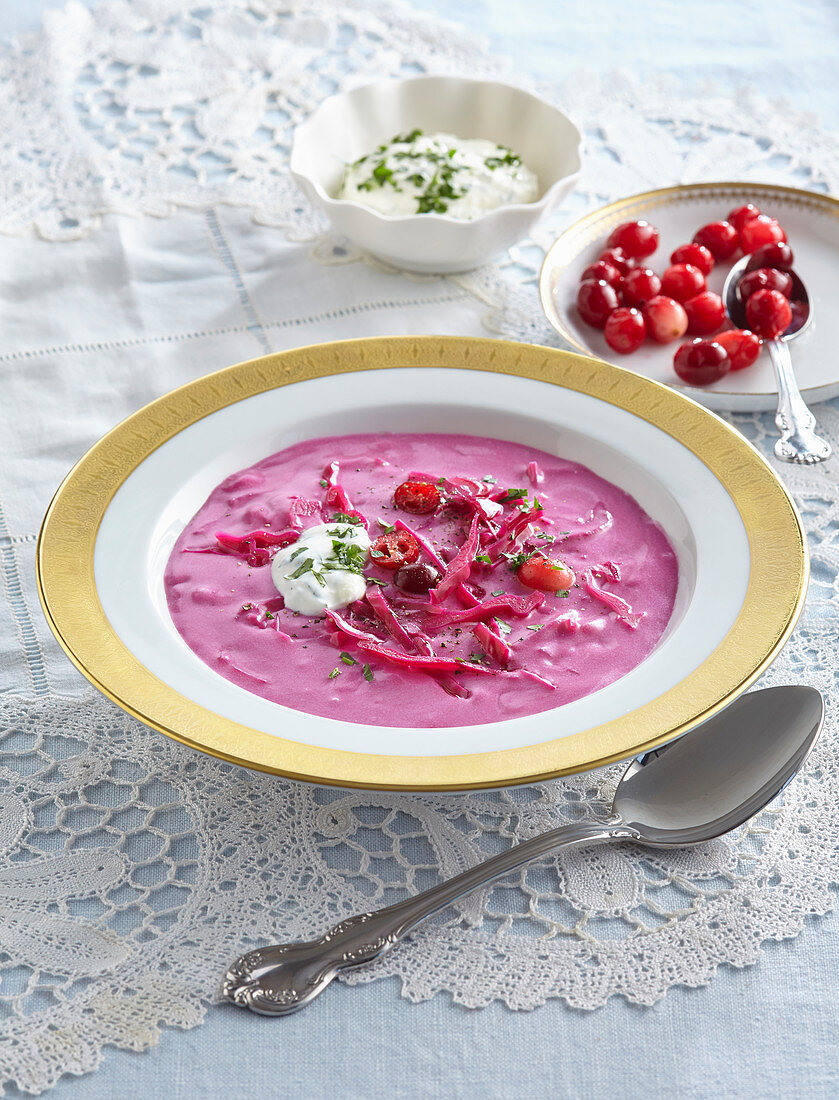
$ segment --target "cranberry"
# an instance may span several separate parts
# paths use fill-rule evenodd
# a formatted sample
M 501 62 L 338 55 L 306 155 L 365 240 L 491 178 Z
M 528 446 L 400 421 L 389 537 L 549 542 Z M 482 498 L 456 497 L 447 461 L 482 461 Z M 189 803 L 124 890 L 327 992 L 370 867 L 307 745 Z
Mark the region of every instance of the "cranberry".
M 394 492 L 394 502 L 397 508 L 412 514 L 420 515 L 429 514 L 435 511 L 441 502 L 441 495 L 436 485 L 428 482 L 412 481 L 406 481 L 398 486 Z
M 624 279 L 622 290 L 622 299 L 625 306 L 640 306 L 647 300 L 657 295 L 661 289 L 661 281 L 656 273 L 650 268 L 634 268 Z
M 622 275 L 626 275 L 634 266 L 634 261 L 619 248 L 611 248 L 606 250 L 599 255 L 598 260 L 606 262 L 618 270 Z
M 676 352 L 674 358 L 674 369 L 678 377 L 688 384 L 694 386 L 708 385 L 721 379 L 731 369 L 731 361 L 725 349 L 719 342 L 696 339 L 690 343 L 683 345 Z
M 742 277 L 739 284 L 739 292 L 742 300 L 745 301 L 758 290 L 763 289 L 776 290 L 789 300 L 792 291 L 793 281 L 789 273 L 772 268 L 760 268 L 750 271 Z
M 614 229 L 608 237 L 607 244 L 608 248 L 620 248 L 626 256 L 635 259 L 642 259 L 652 254 L 658 246 L 659 238 L 658 230 L 644 219 L 621 224 Z
M 687 331 L 688 319 L 684 307 L 673 299 L 663 295 L 659 295 L 644 304 L 644 315 L 649 335 L 658 343 L 668 343 L 681 337 Z
M 396 570 L 409 563 L 415 562 L 419 556 L 420 548 L 418 541 L 411 533 L 400 531 L 394 531 L 379 536 L 372 544 L 370 551 L 370 556 L 372 563 L 386 570 Z
M 759 356 L 763 341 L 755 334 L 748 330 L 729 330 L 718 334 L 715 338 L 715 342 L 721 345 L 729 356 L 732 371 L 743 369 L 753 364 Z
M 728 221 L 717 221 L 706 225 L 699 229 L 693 238 L 693 243 L 701 245 L 707 248 L 717 261 L 730 258 L 736 251 L 740 242 L 737 230 Z
M 714 256 L 704 245 L 692 243 L 679 246 L 670 256 L 671 264 L 690 264 L 700 270 L 705 276 L 709 275 L 715 264 Z
M 623 276 L 615 267 L 603 260 L 599 260 L 589 266 L 583 271 L 580 282 L 603 280 L 619 291 L 623 283 Z
M 643 315 L 635 308 L 620 307 L 612 312 L 607 319 L 604 329 L 604 337 L 610 348 L 622 354 L 628 354 L 637 350 L 644 341 L 647 330 Z
M 579 288 L 577 298 L 577 304 L 579 312 L 584 322 L 596 328 L 602 329 L 609 314 L 619 306 L 618 296 L 614 288 L 602 280 L 590 280 L 582 283 Z
M 394 583 L 404 591 L 414 594 L 424 594 L 437 584 L 440 578 L 440 573 L 433 565 L 417 562 L 402 566 L 395 574 Z
M 688 330 L 692 335 L 703 336 L 711 334 L 719 330 L 725 319 L 725 308 L 720 296 L 709 291 L 705 291 L 686 301 L 684 307 L 688 320 Z
M 791 325 L 792 313 L 789 302 L 779 291 L 768 289 L 759 289 L 746 301 L 746 316 L 751 329 L 757 334 L 765 339 L 776 339 Z
M 706 289 L 705 277 L 700 269 L 688 263 L 673 264 L 665 270 L 661 280 L 661 290 L 663 294 L 683 303 Z
M 747 203 L 732 210 L 727 217 L 727 221 L 740 233 L 745 223 L 755 217 L 759 216 L 761 212 L 758 207 L 751 203 Z
M 575 573 L 559 559 L 550 559 L 538 553 L 529 558 L 519 567 L 517 575 L 521 583 L 531 588 L 549 592 L 556 592 L 568 590 L 575 582 Z
M 785 232 L 777 220 L 766 215 L 762 214 L 745 223 L 740 236 L 743 252 L 749 254 L 754 252 L 762 246 L 787 241 Z
M 792 250 L 786 242 L 779 241 L 761 246 L 752 253 L 746 266 L 747 272 L 761 268 L 773 268 L 784 271 L 788 271 L 792 269 L 794 258 Z

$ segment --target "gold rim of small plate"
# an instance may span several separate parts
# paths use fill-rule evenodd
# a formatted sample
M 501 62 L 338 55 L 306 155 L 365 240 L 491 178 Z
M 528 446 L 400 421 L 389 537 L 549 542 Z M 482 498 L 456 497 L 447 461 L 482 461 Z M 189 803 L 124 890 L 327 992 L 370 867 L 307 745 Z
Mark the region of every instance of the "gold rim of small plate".
M 303 347 L 247 361 L 199 379 L 156 400 L 115 427 L 83 456 L 60 486 L 46 513 L 37 544 L 37 583 L 42 606 L 52 630 L 74 664 L 106 696 L 147 725 L 187 745 L 234 763 L 297 779 L 340 786 L 414 791 L 481 789 L 544 780 L 596 767 L 643 752 L 683 733 L 723 708 L 761 674 L 785 643 L 803 606 L 808 576 L 808 554 L 802 524 L 792 500 L 771 468 L 743 437 L 714 414 L 664 386 L 605 362 L 554 349 L 480 338 L 411 336 L 361 339 Z M 746 598 L 729 633 L 707 659 L 678 685 L 629 714 L 576 734 L 526 747 L 457 756 L 387 756 L 328 749 L 279 738 L 220 716 L 188 699 L 156 677 L 124 646 L 107 619 L 98 598 L 92 566 L 98 528 L 112 498 L 130 473 L 154 450 L 196 421 L 242 399 L 300 381 L 351 372 L 413 367 L 459 368 L 518 376 L 588 394 L 645 420 L 690 448 L 720 481 L 738 509 L 749 538 L 752 562 Z
M 623 221 L 649 215 L 663 206 L 698 199 L 718 198 L 722 201 L 782 201 L 789 205 L 812 210 L 839 218 L 839 199 L 820 193 L 781 185 L 728 181 L 674 186 L 640 193 L 617 200 L 586 214 L 565 230 L 548 249 L 540 269 L 539 290 L 542 309 L 551 327 L 574 348 L 588 357 L 596 354 L 579 339 L 565 323 L 554 303 L 551 282 L 557 275 L 578 262 L 583 252 L 593 243 Z M 698 389 L 674 384 L 673 388 L 686 395 L 702 393 Z M 738 397 L 741 392 L 715 389 L 714 395 Z M 749 397 L 772 397 L 775 390 L 750 392 Z

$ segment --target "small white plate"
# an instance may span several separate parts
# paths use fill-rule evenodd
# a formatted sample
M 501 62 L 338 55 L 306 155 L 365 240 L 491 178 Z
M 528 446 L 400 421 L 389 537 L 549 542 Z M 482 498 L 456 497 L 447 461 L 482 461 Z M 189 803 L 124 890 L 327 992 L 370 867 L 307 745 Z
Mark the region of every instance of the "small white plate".
M 412 789 L 464 789 L 521 783 L 591 767 L 635 754 L 676 736 L 722 707 L 753 681 L 780 650 L 800 611 L 806 590 L 807 556 L 801 525 L 789 496 L 771 469 L 741 435 L 699 406 L 630 372 L 554 349 L 457 337 L 405 337 L 350 341 L 292 350 L 248 362 L 188 384 L 139 411 L 98 442 L 68 475 L 47 512 L 38 546 L 38 587 L 50 625 L 75 663 L 103 692 L 148 724 L 201 750 L 253 767 L 339 785 Z M 186 645 L 169 617 L 163 583 L 165 564 L 181 530 L 222 478 L 300 440 L 361 431 L 465 432 L 521 442 L 583 463 L 629 493 L 665 529 L 677 553 L 680 570 L 676 607 L 664 637 L 647 659 L 616 683 L 560 708 L 503 722 L 443 728 L 390 728 L 319 717 L 270 702 L 220 677 Z
M 602 333 L 582 322 L 575 305 L 580 273 L 607 247 L 606 240 L 613 227 L 623 222 L 644 217 L 661 231 L 658 251 L 643 262 L 661 275 L 668 265 L 671 252 L 679 245 L 688 242 L 702 225 L 725 218 L 731 209 L 750 201 L 783 223 L 795 255 L 795 269 L 806 284 L 813 309 L 813 324 L 790 346 L 796 375 L 805 400 L 810 404 L 839 395 L 839 359 L 835 351 L 835 326 L 831 322 L 839 289 L 839 200 L 800 189 L 749 183 L 708 183 L 661 189 L 622 199 L 583 217 L 561 235 L 546 254 L 540 277 L 540 298 L 549 323 L 572 346 L 677 389 L 713 409 L 723 411 L 775 410 L 778 396 L 771 364 L 765 350 L 753 366 L 730 374 L 706 388 L 684 387 L 673 371 L 673 354 L 683 341 L 663 346 L 647 342 L 635 353 L 621 356 L 608 347 Z M 708 279 L 709 289 L 720 294 L 726 276 L 739 253 L 732 260 L 717 264 Z

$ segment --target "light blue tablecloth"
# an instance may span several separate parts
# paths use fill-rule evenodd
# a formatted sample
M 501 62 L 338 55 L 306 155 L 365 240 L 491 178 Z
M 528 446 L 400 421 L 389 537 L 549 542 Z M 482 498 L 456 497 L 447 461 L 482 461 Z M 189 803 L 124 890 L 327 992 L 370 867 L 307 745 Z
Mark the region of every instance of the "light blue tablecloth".
M 836 1039 L 839 999 L 839 921 L 835 914 L 813 923 L 796 940 L 767 945 L 757 965 L 745 971 L 722 970 L 708 988 L 674 989 L 653 1009 L 636 1008 L 618 1000 L 589 1015 L 553 1001 L 532 1013 L 515 1013 L 496 1005 L 481 1011 L 462 1010 L 443 996 L 417 1006 L 402 1000 L 394 982 L 331 989 L 315 1007 L 286 1020 L 262 1020 L 230 1008 L 213 1008 L 203 1026 L 187 1033 L 167 1032 L 153 1051 L 137 1055 L 109 1050 L 103 1068 L 80 1080 L 65 1079 L 52 1091 L 57 1100 L 93 1100 L 246 1096 L 320 1098 L 525 1098 L 543 1096 L 586 1100 L 609 1096 L 618 1098 L 839 1097 Z M 457 20 L 490 37 L 494 50 L 512 55 L 520 71 L 554 80 L 566 73 L 624 68 L 641 77 L 668 71 L 679 72 L 687 83 L 709 81 L 733 95 L 746 86 L 817 112 L 828 126 L 839 127 L 834 60 L 839 46 L 839 6 L 835 0 L 738 0 L 737 4 L 692 0 L 676 5 L 654 0 L 590 0 L 585 5 L 533 0 L 526 5 L 489 0 L 414 0 L 415 5 Z M 7 36 L 35 26 L 54 0 L 0 0 L 0 34 Z

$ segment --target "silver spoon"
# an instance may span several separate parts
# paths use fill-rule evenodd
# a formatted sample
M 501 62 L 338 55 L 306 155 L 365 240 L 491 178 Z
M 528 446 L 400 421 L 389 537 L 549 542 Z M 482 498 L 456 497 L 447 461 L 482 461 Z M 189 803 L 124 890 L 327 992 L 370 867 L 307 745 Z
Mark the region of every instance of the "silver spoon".
M 797 305 L 791 324 L 779 338 L 766 341 L 775 375 L 778 392 L 778 403 L 775 422 L 781 434 L 774 448 L 776 457 L 787 462 L 813 464 L 827 459 L 831 453 L 830 444 L 815 432 L 816 420 L 804 401 L 795 378 L 788 342 L 803 333 L 812 322 L 813 310 L 805 284 L 794 271 L 789 271 L 794 283 L 790 300 Z M 729 272 L 723 290 L 723 299 L 728 317 L 737 328 L 748 328 L 745 305 L 739 292 L 739 284 L 751 257 L 745 255 Z
M 235 1004 L 263 1015 L 287 1015 L 308 1005 L 341 970 L 368 962 L 386 953 L 424 919 L 463 895 L 552 851 L 619 840 L 663 849 L 708 842 L 739 826 L 764 808 L 796 774 L 816 740 L 823 721 L 823 699 L 817 690 L 802 685 L 763 689 L 743 696 L 722 712 L 679 739 L 639 757 L 627 769 L 618 786 L 609 818 L 569 824 L 532 838 L 427 891 L 378 911 L 359 914 L 340 922 L 316 941 L 260 947 L 240 957 L 228 970 L 222 993 Z

